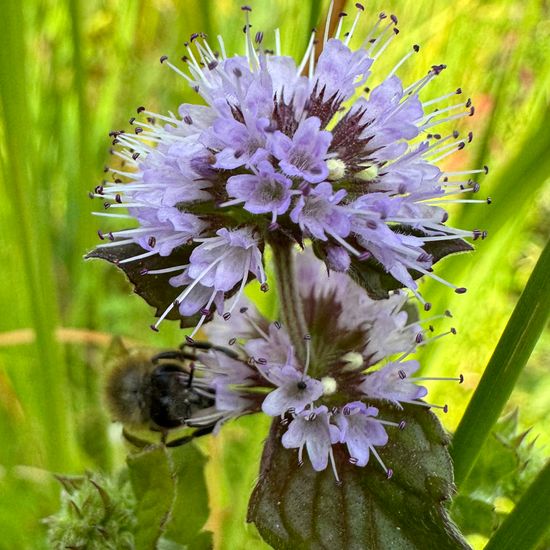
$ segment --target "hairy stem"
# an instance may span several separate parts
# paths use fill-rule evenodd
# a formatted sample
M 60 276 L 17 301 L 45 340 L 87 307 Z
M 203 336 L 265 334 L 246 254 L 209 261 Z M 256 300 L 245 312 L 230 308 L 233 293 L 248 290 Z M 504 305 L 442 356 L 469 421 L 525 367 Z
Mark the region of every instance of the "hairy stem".
M 302 301 L 299 294 L 296 278 L 292 250 L 292 244 L 288 242 L 271 243 L 273 253 L 276 281 L 279 299 L 280 303 L 279 312 L 281 320 L 284 324 L 294 346 L 297 356 L 303 360 L 305 356 L 305 352 L 304 337 L 308 332 L 303 310 Z

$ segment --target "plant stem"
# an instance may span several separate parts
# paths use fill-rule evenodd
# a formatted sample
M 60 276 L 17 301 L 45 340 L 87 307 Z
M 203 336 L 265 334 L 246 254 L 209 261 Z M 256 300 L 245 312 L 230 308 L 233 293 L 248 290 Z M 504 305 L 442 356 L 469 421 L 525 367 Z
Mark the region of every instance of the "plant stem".
M 307 325 L 305 320 L 302 303 L 297 286 L 292 249 L 292 243 L 288 242 L 272 242 L 273 255 L 277 288 L 279 299 L 279 309 L 281 320 L 286 327 L 297 356 L 303 359 L 305 354 L 304 336 L 308 333 Z

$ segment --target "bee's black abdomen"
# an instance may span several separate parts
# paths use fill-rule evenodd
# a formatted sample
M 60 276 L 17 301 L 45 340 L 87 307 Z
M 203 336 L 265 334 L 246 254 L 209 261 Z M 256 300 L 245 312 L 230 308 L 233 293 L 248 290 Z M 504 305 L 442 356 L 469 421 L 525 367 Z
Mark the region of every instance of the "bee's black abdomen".
M 151 375 L 150 415 L 152 420 L 159 426 L 163 428 L 175 428 L 183 425 L 186 419 L 190 418 L 194 412 L 214 405 L 214 397 L 207 397 L 197 392 L 190 383 L 190 374 L 175 364 L 163 364 L 154 369 Z

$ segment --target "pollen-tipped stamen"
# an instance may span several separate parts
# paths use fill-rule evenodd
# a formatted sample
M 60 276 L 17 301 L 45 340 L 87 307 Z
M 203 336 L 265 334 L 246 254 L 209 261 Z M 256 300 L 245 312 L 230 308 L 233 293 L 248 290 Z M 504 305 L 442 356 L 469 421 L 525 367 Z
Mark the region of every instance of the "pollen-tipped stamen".
M 393 474 L 393 470 L 386 467 L 380 456 L 373 445 L 369 445 L 369 449 L 372 453 L 384 471 L 386 475 L 386 476 L 389 480 L 391 478 Z
M 391 78 L 406 61 L 412 56 L 420 50 L 419 46 L 415 44 L 412 49 L 411 51 L 410 51 L 401 58 L 389 73 L 387 78 Z
M 306 355 L 303 373 L 305 377 L 306 376 L 310 365 L 311 353 L 311 337 L 308 333 L 304 337 L 305 347 L 306 351 Z

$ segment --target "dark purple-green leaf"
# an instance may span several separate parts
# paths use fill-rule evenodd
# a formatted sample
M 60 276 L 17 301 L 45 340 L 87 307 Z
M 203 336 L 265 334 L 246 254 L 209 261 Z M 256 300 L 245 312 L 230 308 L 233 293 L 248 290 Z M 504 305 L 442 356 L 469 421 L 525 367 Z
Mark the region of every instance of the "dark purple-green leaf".
M 278 420 L 274 420 L 263 454 L 259 479 L 249 503 L 248 521 L 255 523 L 262 537 L 277 550 L 303 549 L 422 550 L 429 548 L 444 550 L 469 548 L 448 516 L 445 506 L 453 491 L 452 465 L 447 450 L 448 438 L 434 414 L 422 407 L 409 406 L 400 412 L 381 403 L 381 418 L 398 422 L 403 418 L 407 419 L 407 426 L 403 431 L 391 430 L 389 443 L 378 451 L 386 465 L 394 470 L 393 478 L 388 480 L 373 456 L 365 469 L 351 465 L 342 444 L 334 448 L 341 485 L 337 484 L 330 467 L 322 472 L 314 472 L 307 459 L 302 467 L 298 466 L 297 452 L 283 448 L 280 441 L 285 429 Z
M 158 318 L 178 296 L 182 289 L 171 286 L 168 280 L 177 273 L 150 274 L 146 272 L 175 266 L 188 264 L 191 253 L 194 249 L 194 245 L 184 245 L 174 249 L 170 255 L 166 257 L 154 255 L 135 261 L 124 263 L 119 262 L 124 259 L 142 254 L 146 251 L 137 244 L 131 243 L 123 245 L 108 247 L 97 247 L 86 255 L 85 259 L 101 259 L 113 264 L 123 271 L 134 288 L 134 292 L 155 308 L 155 314 Z M 201 316 L 200 312 L 190 317 L 182 317 L 177 307 L 173 307 L 165 319 L 174 320 L 179 320 L 182 328 L 195 327 Z M 230 298 L 238 290 L 238 286 L 224 294 L 226 299 Z M 254 277 L 250 274 L 247 283 Z
M 373 258 L 363 261 L 353 258 L 349 272 L 351 276 L 358 284 L 364 288 L 372 299 L 387 299 L 389 291 L 403 288 L 403 284 L 385 271 L 384 267 L 380 263 Z M 461 239 L 452 239 L 454 240 L 431 241 L 426 243 L 423 247 L 424 251 L 432 256 L 434 264 L 448 255 L 472 251 L 473 247 L 468 243 Z M 398 232 L 419 236 L 424 235 L 417 231 L 412 231 L 401 228 Z M 419 271 L 410 270 L 411 277 L 416 280 L 423 275 Z
M 164 257 L 157 254 L 139 260 L 126 263 L 118 263 L 123 259 L 139 255 L 145 252 L 139 245 L 131 243 L 123 245 L 110 247 L 98 247 L 86 255 L 86 259 L 103 259 L 115 265 L 124 272 L 129 281 L 134 287 L 134 292 L 155 308 L 155 316 L 160 316 L 177 297 L 181 290 L 170 285 L 169 280 L 176 273 L 154 274 L 146 274 L 147 271 L 162 269 L 173 266 L 187 264 L 193 248 L 192 246 L 181 246 L 174 250 L 170 256 Z M 172 320 L 180 320 L 182 328 L 195 326 L 199 320 L 200 314 L 189 317 L 182 317 L 175 306 L 165 318 Z

